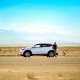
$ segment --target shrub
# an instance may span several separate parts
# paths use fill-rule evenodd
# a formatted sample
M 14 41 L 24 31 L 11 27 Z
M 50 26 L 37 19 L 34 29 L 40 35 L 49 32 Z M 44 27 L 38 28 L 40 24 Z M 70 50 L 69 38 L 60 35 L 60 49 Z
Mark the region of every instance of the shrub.
M 33 79 L 35 77 L 35 73 L 33 72 L 27 72 L 26 77 L 29 79 Z
M 64 50 L 63 53 L 64 56 L 67 54 Z
M 11 71 L 7 71 L 10 73 L 11 73 Z
M 62 72 L 58 72 L 58 76 L 61 77 L 63 77 L 63 73 Z

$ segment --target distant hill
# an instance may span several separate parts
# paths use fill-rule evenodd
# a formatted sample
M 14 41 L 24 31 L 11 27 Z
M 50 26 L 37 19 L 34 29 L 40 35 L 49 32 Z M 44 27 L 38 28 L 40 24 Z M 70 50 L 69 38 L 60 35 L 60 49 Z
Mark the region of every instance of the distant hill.
M 8 30 L 0 29 L 0 45 L 5 45 L 5 44 L 9 45 L 10 44 L 14 44 L 15 45 L 16 44 L 21 45 L 25 44 L 23 45 L 27 44 L 31 44 L 42 43 L 46 42 L 44 43 L 52 43 L 56 41 L 58 45 L 80 45 L 79 42 L 71 41 L 71 39 L 65 39 L 68 37 L 60 34 L 52 33 L 37 33 L 39 34 L 35 33 L 26 33 L 28 32 L 24 33 L 18 32 L 12 30 Z

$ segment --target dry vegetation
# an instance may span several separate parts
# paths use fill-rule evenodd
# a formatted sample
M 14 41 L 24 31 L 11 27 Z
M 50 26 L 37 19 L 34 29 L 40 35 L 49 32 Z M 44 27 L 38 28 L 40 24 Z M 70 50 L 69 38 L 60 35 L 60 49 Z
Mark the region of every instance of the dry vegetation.
M 76 56 L 74 57 L 80 56 L 80 47 L 79 46 L 77 47 L 73 46 L 75 47 L 66 46 L 64 47 L 59 46 L 59 47 L 58 51 L 59 49 L 58 53 L 59 51 L 59 56 Z M 21 48 L 24 48 L 24 46 L 20 46 L 22 47 L 0 47 L 0 56 L 6 56 L 4 55 L 9 56 L 19 56 L 18 53 Z M 26 47 L 28 47 L 27 45 Z
M 68 52 L 63 51 L 63 55 L 64 57 L 67 53 Z
M 64 77 L 64 74 L 61 72 L 56 73 L 58 74 L 58 77 Z
M 52 63 L 54 64 L 49 64 L 47 65 L 46 63 L 42 64 L 38 62 L 38 63 L 37 65 L 37 61 L 35 62 L 36 64 L 33 64 L 33 62 L 30 64 L 28 61 L 27 64 L 19 64 L 15 65 L 8 63 L 10 64 L 7 64 L 3 65 L 5 64 L 0 64 L 0 80 L 80 80 L 80 64 L 62 64 L 58 63 L 60 64 L 56 64 Z M 38 57 L 32 58 L 33 57 L 29 58 L 26 60 L 31 59 L 35 59 Z M 45 60 L 48 59 L 50 58 L 45 58 Z M 39 58 L 40 60 L 44 58 Z M 55 57 L 54 60 L 56 59 Z M 20 58 L 22 58 L 21 56 Z M 25 59 L 24 57 L 23 59 Z M 20 63 L 19 61 L 18 63 Z
M 48 60 L 53 59 L 55 61 L 57 60 L 55 59 L 62 58 L 63 58 L 63 62 L 65 58 L 67 60 L 69 58 L 71 59 L 75 57 L 76 58 L 80 59 L 80 47 L 71 47 L 67 46 L 69 47 L 59 47 L 59 54 L 57 58 L 48 58 L 40 56 L 38 57 L 34 57 L 34 56 L 28 59 L 21 57 L 18 58 L 22 58 L 26 60 L 33 59 L 38 59 L 36 58 L 40 59 L 38 63 L 37 60 L 36 60 L 35 64 L 31 63 L 14 65 L 9 63 L 9 65 L 5 64 L 5 65 L 0 63 L 0 80 L 80 80 L 80 64 L 64 64 L 66 63 L 62 64 L 48 64 L 47 66 L 47 64 L 43 62 L 44 63 L 39 63 L 41 60 L 45 58 L 45 60 L 50 59 Z M 0 47 L 0 56 L 19 56 L 18 53 L 20 48 L 24 48 L 22 47 Z M 25 63 L 27 62 L 22 62 Z
M 26 77 L 29 79 L 34 79 L 36 75 L 35 74 L 34 72 L 27 72 Z
M 8 72 L 11 73 L 10 69 Z
M 18 53 L 21 48 L 24 48 L 24 46 L 20 47 L 0 47 L 0 56 L 18 56 Z M 28 47 L 27 45 L 26 47 Z

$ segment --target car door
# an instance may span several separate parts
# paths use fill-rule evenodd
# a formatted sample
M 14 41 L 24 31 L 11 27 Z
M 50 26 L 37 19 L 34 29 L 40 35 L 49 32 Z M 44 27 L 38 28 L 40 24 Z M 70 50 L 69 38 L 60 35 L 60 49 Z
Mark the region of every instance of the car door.
M 50 48 L 46 45 L 48 44 L 44 44 L 40 47 L 42 47 L 42 54 L 47 54 L 47 53 L 49 49 Z
M 41 54 L 42 52 L 41 45 L 39 44 L 37 44 L 33 46 L 31 50 L 32 52 L 32 54 Z

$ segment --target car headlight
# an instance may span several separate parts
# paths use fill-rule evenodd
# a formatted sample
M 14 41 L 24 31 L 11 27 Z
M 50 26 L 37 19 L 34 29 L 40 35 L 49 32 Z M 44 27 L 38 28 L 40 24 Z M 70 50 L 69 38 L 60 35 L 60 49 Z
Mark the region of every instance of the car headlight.
M 25 48 L 20 49 L 23 50 L 25 50 Z

